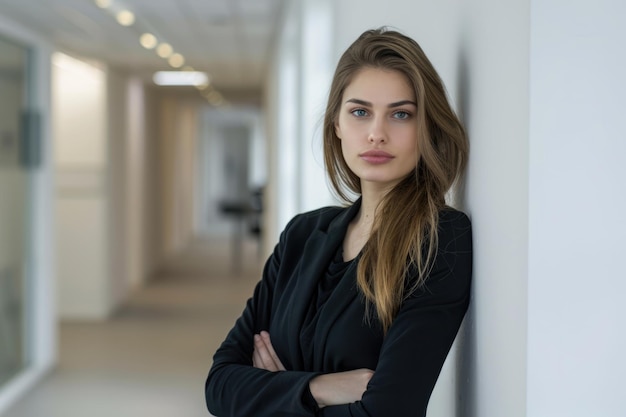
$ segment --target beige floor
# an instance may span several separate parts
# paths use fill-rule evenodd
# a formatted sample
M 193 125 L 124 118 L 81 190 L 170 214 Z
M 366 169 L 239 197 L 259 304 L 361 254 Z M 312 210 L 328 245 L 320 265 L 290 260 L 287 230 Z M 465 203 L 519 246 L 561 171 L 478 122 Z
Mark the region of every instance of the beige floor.
M 18 403 L 6 412 L 2 417 L 135 417 L 139 416 L 160 417 L 209 417 L 204 404 L 203 383 L 211 362 L 211 356 L 242 309 L 260 275 L 260 264 L 254 244 L 249 242 L 244 247 L 238 273 L 233 273 L 228 244 L 198 240 L 145 288 L 135 295 L 111 320 L 100 323 L 61 323 L 60 328 L 60 360 L 56 369 Z

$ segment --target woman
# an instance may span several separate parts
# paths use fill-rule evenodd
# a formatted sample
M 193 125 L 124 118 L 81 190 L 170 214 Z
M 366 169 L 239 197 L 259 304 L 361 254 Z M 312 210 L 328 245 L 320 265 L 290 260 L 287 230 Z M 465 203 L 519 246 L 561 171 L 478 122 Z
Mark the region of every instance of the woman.
M 246 308 L 217 352 L 204 389 L 209 410 L 218 417 L 273 416 L 424 416 L 431 392 L 468 306 L 471 271 L 471 225 L 466 215 L 445 205 L 444 196 L 465 167 L 468 147 L 464 129 L 447 101 L 443 84 L 418 44 L 400 33 L 383 29 L 364 32 L 343 54 L 334 75 L 324 121 L 324 150 L 326 167 L 334 189 L 348 203 L 351 193 L 359 197 L 347 208 L 329 207 L 296 216 L 286 227 Z

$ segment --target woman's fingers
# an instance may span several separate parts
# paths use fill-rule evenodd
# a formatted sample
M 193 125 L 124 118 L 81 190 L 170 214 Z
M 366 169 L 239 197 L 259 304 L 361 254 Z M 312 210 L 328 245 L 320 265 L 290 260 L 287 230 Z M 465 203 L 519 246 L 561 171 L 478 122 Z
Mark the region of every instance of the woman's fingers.
M 255 368 L 264 369 L 265 369 L 263 365 L 262 360 L 258 351 L 256 348 L 256 344 L 255 343 L 255 348 L 253 352 L 252 361 L 253 359 L 253 365 Z
M 264 331 L 260 334 L 254 335 L 254 340 L 253 365 L 254 367 L 274 372 L 286 370 L 276 353 L 271 343 L 268 333 Z
M 273 371 L 273 365 L 271 357 L 267 348 L 265 344 L 260 335 L 254 335 L 254 342 L 255 350 L 254 348 L 253 360 L 256 356 L 257 367 L 263 369 L 270 371 Z
M 282 371 L 286 370 L 275 351 L 271 342 L 270 336 L 268 332 L 262 331 L 260 335 L 268 351 L 274 365 L 276 366 L 277 370 Z

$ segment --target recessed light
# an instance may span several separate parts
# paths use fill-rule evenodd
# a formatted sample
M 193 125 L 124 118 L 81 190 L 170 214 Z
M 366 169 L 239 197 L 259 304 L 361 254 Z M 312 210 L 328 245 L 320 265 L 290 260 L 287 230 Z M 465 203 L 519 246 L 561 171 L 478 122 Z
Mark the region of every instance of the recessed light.
M 144 48 L 148 49 L 152 49 L 156 46 L 158 42 L 156 37 L 153 34 L 149 33 L 144 33 L 140 38 L 140 43 Z
M 135 21 L 135 14 L 128 10 L 121 10 L 121 11 L 117 13 L 116 17 L 119 24 L 123 26 L 131 26 Z
M 167 58 L 172 55 L 173 51 L 173 49 L 171 45 L 167 43 L 162 43 L 158 45 L 157 50 L 156 50 L 158 55 L 162 58 Z
M 209 77 L 205 72 L 193 71 L 159 71 L 154 74 L 153 80 L 157 85 L 164 86 L 196 86 L 210 83 L 209 82 Z
M 112 2 L 111 0 L 95 0 L 95 4 L 99 7 L 103 9 L 105 9 L 111 6 Z
M 175 53 L 169 57 L 168 61 L 171 66 L 175 68 L 179 68 L 183 65 L 184 65 L 185 60 L 183 56 L 179 53 Z

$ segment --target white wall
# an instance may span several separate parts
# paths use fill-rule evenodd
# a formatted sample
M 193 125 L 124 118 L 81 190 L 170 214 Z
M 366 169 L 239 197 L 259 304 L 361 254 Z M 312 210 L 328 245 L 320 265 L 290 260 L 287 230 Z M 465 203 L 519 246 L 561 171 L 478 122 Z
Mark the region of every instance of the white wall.
M 126 88 L 127 130 L 125 136 L 125 161 L 127 169 L 125 215 L 127 221 L 127 236 L 129 250 L 127 254 L 127 271 L 129 291 L 133 291 L 145 284 L 151 271 L 151 266 L 147 264 L 143 256 L 145 250 L 144 246 L 145 226 L 143 220 L 144 214 L 150 210 L 150 206 L 146 202 L 147 187 L 146 174 L 146 153 L 149 146 L 146 130 L 147 117 L 145 87 L 142 80 L 136 77 L 127 78 Z
M 162 228 L 162 233 L 160 237 L 160 248 L 159 259 L 167 260 L 176 255 L 181 250 L 185 248 L 194 234 L 197 215 L 196 188 L 197 158 L 195 153 L 199 130 L 198 109 L 197 103 L 184 97 L 164 96 L 159 99 L 158 118 L 159 135 L 157 139 L 159 146 L 158 158 L 159 191 L 159 222 Z
M 333 57 L 333 3 L 328 0 L 288 1 L 276 43 L 266 87 L 266 119 L 268 159 L 268 184 L 265 195 L 264 248 L 269 253 L 277 242 L 279 234 L 291 218 L 297 213 L 337 203 L 332 195 L 325 179 L 322 151 L 322 118 L 334 66 Z
M 125 301 L 129 294 L 144 285 L 151 270 L 144 257 L 146 226 L 142 218 L 149 208 L 146 202 L 146 154 L 150 145 L 145 130 L 147 112 L 146 107 L 145 88 L 142 80 L 116 69 L 107 68 L 107 155 L 107 190 L 108 210 L 107 219 L 109 230 L 108 241 L 110 256 L 109 262 L 111 294 L 113 309 Z
M 108 166 L 107 131 L 107 82 L 105 70 L 58 53 L 53 58 L 53 95 L 54 162 L 56 173 L 56 225 L 58 232 L 55 244 L 58 252 L 57 265 L 59 314 L 61 318 L 99 319 L 107 317 L 112 310 L 109 255 L 107 173 Z
M 143 127 L 144 138 L 143 171 L 142 177 L 143 189 L 143 203 L 139 203 L 143 209 L 142 218 L 143 249 L 142 253 L 143 275 L 144 283 L 150 279 L 160 266 L 160 242 L 162 238 L 162 228 L 160 222 L 160 186 L 158 134 L 159 130 L 158 119 L 158 101 L 156 92 L 154 88 L 148 88 L 144 84 L 143 97 L 144 122 Z
M 126 215 L 126 208 L 129 203 L 130 167 L 126 162 L 127 154 L 128 132 L 127 81 L 125 75 L 107 68 L 105 74 L 105 109 L 100 117 L 104 117 L 105 129 L 105 150 L 103 156 L 106 160 L 106 168 L 103 173 L 105 185 L 103 198 L 106 206 L 105 218 L 103 225 L 106 230 L 106 245 L 100 255 L 106 263 L 106 275 L 103 279 L 108 295 L 102 297 L 109 299 L 109 311 L 111 312 L 125 299 L 130 287 L 129 262 L 132 247 L 129 241 L 129 230 L 132 225 Z
M 474 268 L 472 302 L 463 333 L 459 373 L 459 416 L 477 417 L 526 416 L 526 333 L 528 258 L 528 94 L 529 4 L 527 0 L 503 2 L 495 0 L 472 0 L 464 3 L 461 20 L 459 59 L 459 101 L 470 139 L 470 157 L 465 194 L 466 209 L 472 220 L 474 235 Z
M 534 417 L 625 416 L 624 376 L 626 372 L 626 337 L 624 333 L 626 274 L 623 261 L 626 250 L 626 234 L 624 181 L 626 177 L 626 129 L 624 123 L 626 88 L 624 73 L 626 66 L 625 27 L 626 3 L 617 1 L 574 2 L 561 0 L 533 0 L 531 10 L 530 171 L 528 321 L 528 415 Z
M 334 53 L 334 23 L 333 2 L 329 0 L 307 0 L 302 3 L 300 13 L 300 57 L 300 96 L 299 100 L 300 124 L 296 140 L 300 143 L 298 156 L 299 178 L 298 212 L 307 211 L 338 203 L 330 191 L 330 184 L 326 179 L 323 155 L 323 118 L 335 66 Z
M 277 228 L 269 233 L 275 236 L 299 210 L 299 190 L 301 173 L 298 169 L 298 158 L 300 154 L 301 142 L 299 138 L 300 114 L 299 110 L 300 90 L 300 35 L 299 29 L 300 21 L 300 11 L 298 2 L 291 2 L 280 39 L 280 52 L 278 58 L 278 110 L 276 143 L 275 152 L 277 153 L 276 166 L 271 166 L 270 171 L 276 185 L 276 193 L 280 203 L 275 206 L 277 218 L 276 224 Z
M 53 92 L 57 210 L 57 235 L 60 318 L 65 319 L 102 319 L 107 317 L 136 289 L 144 284 L 153 267 L 150 263 L 153 257 L 147 257 L 148 245 L 146 237 L 148 224 L 142 218 L 148 207 L 146 184 L 147 163 L 145 153 L 153 151 L 155 141 L 148 141 L 144 127 L 147 114 L 145 91 L 143 82 L 115 69 L 57 54 L 55 58 Z

